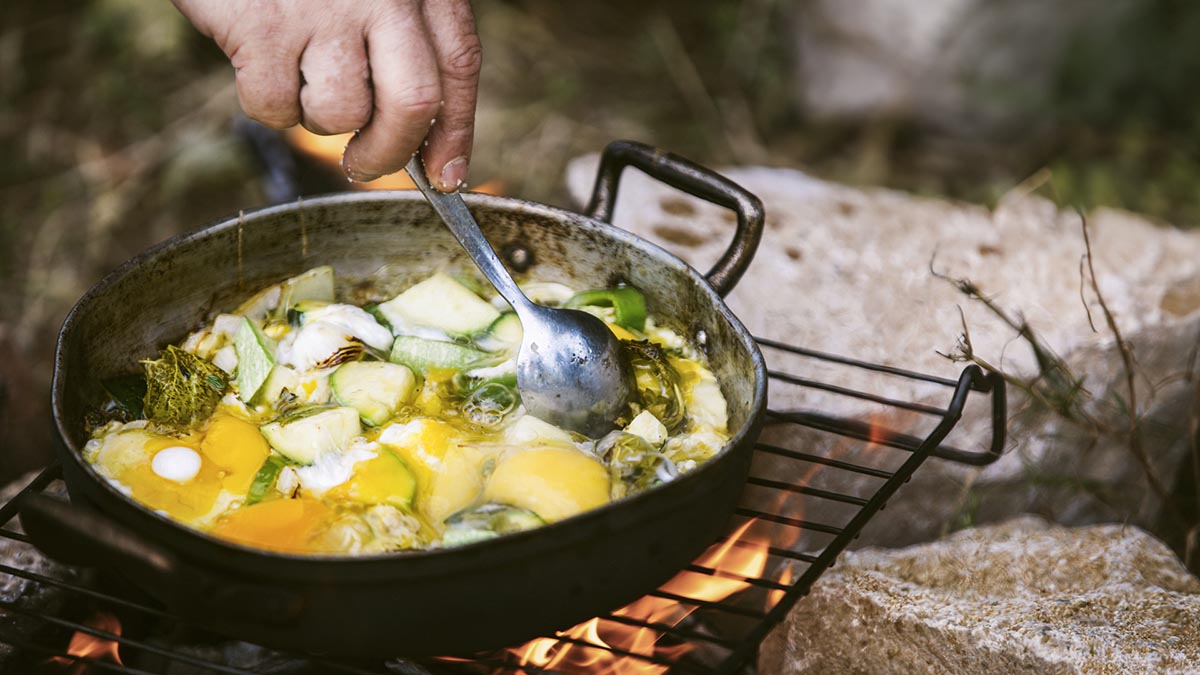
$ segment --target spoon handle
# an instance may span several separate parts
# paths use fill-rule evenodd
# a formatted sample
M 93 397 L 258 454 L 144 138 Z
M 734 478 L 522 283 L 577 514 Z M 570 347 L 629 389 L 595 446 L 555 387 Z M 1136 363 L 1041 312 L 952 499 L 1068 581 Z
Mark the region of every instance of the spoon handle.
M 428 180 L 422 156 L 417 152 L 406 166 L 406 170 L 415 184 L 457 239 L 475 264 L 506 301 L 516 309 L 524 309 L 531 304 L 511 276 L 483 234 L 459 193 L 443 193 L 432 187 Z

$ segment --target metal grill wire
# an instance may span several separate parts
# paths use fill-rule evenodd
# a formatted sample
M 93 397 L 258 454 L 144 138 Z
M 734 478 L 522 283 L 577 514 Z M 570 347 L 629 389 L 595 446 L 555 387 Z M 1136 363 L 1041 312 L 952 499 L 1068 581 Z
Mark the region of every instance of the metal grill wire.
M 573 636 L 555 635 L 560 648 L 570 644 L 587 652 L 631 659 L 661 672 L 734 673 L 744 669 L 755 656 L 760 643 L 919 466 L 931 455 L 979 466 L 995 460 L 1004 446 L 1004 385 L 1002 379 L 969 365 L 956 381 L 804 349 L 761 338 L 769 359 L 797 363 L 797 359 L 885 375 L 950 391 L 945 408 L 891 398 L 776 370 L 770 372 L 773 393 L 789 386 L 872 404 L 889 413 L 899 412 L 924 421 L 913 425 L 932 429 L 914 435 L 856 419 L 813 410 L 768 410 L 765 438 L 756 445 L 755 462 L 741 503 L 729 525 L 730 534 L 751 520 L 761 532 L 757 540 L 720 538 L 719 543 L 742 548 L 766 545 L 767 562 L 758 576 L 740 576 L 695 563 L 684 569 L 687 573 L 731 580 L 739 590 L 725 599 L 704 599 L 660 589 L 647 596 L 677 602 L 691 611 L 684 621 L 658 623 L 611 613 L 600 617 L 602 624 L 654 629 L 671 648 L 635 652 Z M 41 639 L 28 638 L 0 628 L 0 641 L 39 659 L 61 658 L 90 665 L 92 672 L 148 673 L 135 665 L 145 660 L 181 666 L 193 672 L 257 675 L 258 671 L 201 658 L 180 647 L 117 635 L 47 611 L 0 598 L 0 610 L 44 622 Z M 520 666 L 511 652 L 459 660 L 418 663 L 398 660 L 370 668 L 297 654 L 298 659 L 308 659 L 316 672 L 364 675 L 437 671 L 546 673 L 537 665 Z M 94 606 L 171 624 L 183 622 L 157 607 L 10 565 L 0 564 L 0 574 L 51 588 Z M 992 429 L 987 451 L 971 453 L 941 444 L 958 421 L 970 392 L 990 393 Z M 73 630 L 118 643 L 126 666 L 66 654 L 67 638 Z M 21 496 L 44 490 L 59 478 L 59 468 L 53 465 L 36 477 L 16 498 L 0 507 L 0 535 L 28 547 L 28 538 L 7 526 L 18 513 Z M 793 506 L 798 499 L 834 507 L 814 510 L 842 516 L 836 524 L 806 518 Z M 774 441 L 797 436 L 811 440 L 814 432 L 835 440 L 817 444 L 824 452 Z M 861 493 L 817 486 L 818 475 L 834 486 L 857 484 Z M 764 506 L 764 501 L 787 506 L 784 512 Z M 775 475 L 805 477 L 781 481 Z M 777 469 L 761 476 L 760 468 Z M 781 461 L 791 466 L 779 471 Z

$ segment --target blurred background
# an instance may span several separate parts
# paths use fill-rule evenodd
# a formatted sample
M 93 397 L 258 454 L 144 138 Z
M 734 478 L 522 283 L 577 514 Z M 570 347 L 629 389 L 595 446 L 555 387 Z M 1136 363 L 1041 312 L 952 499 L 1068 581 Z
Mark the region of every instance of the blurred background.
M 1033 178 L 1061 203 L 1126 207 L 1186 228 L 1200 223 L 1200 49 L 1200 4 L 1183 0 L 929 0 L 917 3 L 900 0 L 761 0 L 564 3 L 551 0 L 491 0 L 474 6 L 486 54 L 471 185 L 568 207 L 562 172 L 567 161 L 619 137 L 643 140 L 715 166 L 751 164 L 796 167 L 823 178 L 859 185 L 878 185 L 987 204 L 1022 182 Z M 239 120 L 231 69 L 221 53 L 163 0 L 7 0 L 0 4 L 0 335 L 0 481 L 48 461 L 53 446 L 48 406 L 53 340 L 67 309 L 105 272 L 153 243 L 243 209 L 264 205 L 281 193 L 261 158 L 294 163 L 306 194 L 346 187 L 300 135 L 277 136 Z

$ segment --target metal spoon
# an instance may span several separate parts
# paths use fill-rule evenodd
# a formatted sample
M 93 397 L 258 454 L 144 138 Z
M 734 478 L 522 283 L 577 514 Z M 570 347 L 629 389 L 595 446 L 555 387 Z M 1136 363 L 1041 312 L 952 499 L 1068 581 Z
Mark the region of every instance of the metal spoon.
M 603 321 L 583 311 L 544 307 L 529 300 L 519 288 L 486 239 L 458 193 L 443 193 L 430 186 L 422 158 L 418 152 L 405 168 L 414 182 L 484 275 L 517 313 L 523 327 L 523 339 L 517 359 L 517 376 L 519 393 L 528 412 L 545 421 L 595 438 L 614 428 L 616 418 L 625 411 L 634 390 L 633 370 L 619 342 Z

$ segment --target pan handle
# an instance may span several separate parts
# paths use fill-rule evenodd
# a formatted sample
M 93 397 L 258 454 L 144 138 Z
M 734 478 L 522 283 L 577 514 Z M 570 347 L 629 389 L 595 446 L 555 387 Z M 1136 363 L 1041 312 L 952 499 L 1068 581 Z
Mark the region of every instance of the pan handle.
M 283 625 L 295 622 L 303 612 L 303 600 L 293 592 L 220 580 L 180 561 L 168 551 L 109 519 L 56 498 L 34 493 L 21 498 L 20 511 L 21 523 L 35 545 L 51 558 L 69 565 L 94 566 L 115 571 L 166 602 L 172 609 L 184 615 L 205 618 L 235 619 Z
M 764 207 L 757 197 L 730 180 L 685 158 L 638 142 L 620 140 L 610 143 L 603 151 L 590 201 L 585 210 L 588 216 L 607 222 L 612 220 L 622 170 L 627 166 L 634 166 L 654 178 L 686 193 L 733 210 L 737 217 L 737 227 L 733 241 L 706 276 L 709 283 L 720 296 L 724 297 L 734 288 L 754 257 L 762 236 L 764 221 Z

